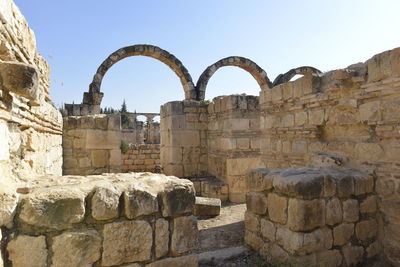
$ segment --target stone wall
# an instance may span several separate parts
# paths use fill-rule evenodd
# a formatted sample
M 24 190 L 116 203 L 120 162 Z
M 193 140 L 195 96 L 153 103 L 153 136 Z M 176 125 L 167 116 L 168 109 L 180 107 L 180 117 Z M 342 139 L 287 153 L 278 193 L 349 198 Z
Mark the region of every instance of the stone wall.
M 197 101 L 184 101 L 176 101 L 167 103 L 161 106 L 160 136 L 161 140 L 161 161 L 163 172 L 168 175 L 174 175 L 178 177 L 191 177 L 207 174 L 207 106 Z
M 74 116 L 64 117 L 63 142 L 62 140 L 64 162 L 63 167 L 63 172 L 66 176 L 68 174 L 80 175 L 99 174 L 107 172 L 119 172 L 121 168 L 121 151 L 120 147 L 121 143 L 120 115 L 102 115 Z
M 160 266 L 197 266 L 197 257 L 190 252 L 198 247 L 197 219 L 192 215 L 195 202 L 195 195 L 193 185 L 190 181 L 156 174 L 140 174 L 112 174 L 92 176 L 69 176 L 57 177 L 45 176 L 30 184 L 21 184 L 17 191 L 20 193 L 17 212 L 12 223 L 2 230 L 2 239 L 4 262 L 7 266 L 19 267 L 42 266 L 129 266 L 145 266 L 149 267 Z
M 6 180 L 15 182 L 21 180 L 28 180 L 31 176 L 47 174 L 61 174 L 62 155 L 61 140 L 62 123 L 61 114 L 52 105 L 49 96 L 49 73 L 50 69 L 46 61 L 37 53 L 35 36 L 20 11 L 11 0 L 3 0 L 0 4 L 0 137 L 0 181 Z
M 400 101 L 400 49 L 398 48 L 374 56 L 364 63 L 355 64 L 345 69 L 328 72 L 319 77 L 305 76 L 295 81 L 282 84 L 271 89 L 261 91 L 260 96 L 262 138 L 261 143 L 262 161 L 267 168 L 283 168 L 325 163 L 321 161 L 315 162 L 315 154 L 322 153 L 334 155 L 326 158 L 329 162 L 336 159 L 342 165 L 372 171 L 377 175 L 376 190 L 379 197 L 378 205 L 382 215 L 380 238 L 383 244 L 383 251 L 390 262 L 400 264 L 400 227 L 399 223 L 400 197 L 400 123 L 399 105 Z
M 160 157 L 160 144 L 147 144 L 145 145 L 131 145 L 126 153 L 122 153 L 122 164 L 121 168 L 123 172 L 161 172 Z
M 280 264 L 286 266 L 355 266 L 361 263 L 367 263 L 377 259 L 381 248 L 380 244 L 377 240 L 378 233 L 377 210 L 377 199 L 374 189 L 374 179 L 373 175 L 353 169 L 342 169 L 330 167 L 304 167 L 284 169 L 255 169 L 248 175 L 247 183 L 250 190 L 246 197 L 247 210 L 245 216 L 245 242 L 272 264 Z
M 260 127 L 259 123 L 260 119 L 258 97 L 254 96 L 234 95 L 229 96 L 216 97 L 208 106 L 208 128 L 207 136 L 208 174 L 215 176 L 228 184 L 229 192 L 229 200 L 232 202 L 244 202 L 246 190 L 245 178 L 247 171 L 252 168 L 261 167 L 260 154 Z

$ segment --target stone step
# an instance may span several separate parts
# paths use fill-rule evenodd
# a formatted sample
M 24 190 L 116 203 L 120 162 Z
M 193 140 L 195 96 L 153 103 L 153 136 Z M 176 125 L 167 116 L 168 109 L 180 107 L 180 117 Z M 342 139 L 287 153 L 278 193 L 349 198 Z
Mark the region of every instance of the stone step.
M 249 248 L 242 246 L 238 246 L 234 247 L 230 247 L 217 250 L 204 252 L 197 254 L 198 256 L 198 260 L 199 266 L 216 266 L 221 265 L 226 261 L 233 258 L 239 257 L 249 252 Z
M 198 217 L 217 216 L 220 214 L 221 204 L 221 200 L 217 198 L 196 197 L 194 211 L 194 215 Z
M 228 201 L 229 194 L 228 185 L 224 182 L 215 177 L 211 176 L 207 176 L 209 177 L 192 177 L 187 179 L 189 179 L 193 182 L 196 192 L 197 196 L 213 198 L 219 198 L 222 202 Z

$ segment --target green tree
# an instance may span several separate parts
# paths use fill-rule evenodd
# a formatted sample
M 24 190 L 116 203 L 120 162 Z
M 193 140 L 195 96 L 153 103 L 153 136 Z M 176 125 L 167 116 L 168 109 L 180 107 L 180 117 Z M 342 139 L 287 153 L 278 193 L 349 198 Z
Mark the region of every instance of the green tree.
M 120 111 L 121 115 L 121 124 L 122 128 L 128 128 L 129 126 L 129 119 L 126 113 L 128 112 L 127 109 L 127 107 L 125 99 L 124 99 L 122 104 L 121 107 Z

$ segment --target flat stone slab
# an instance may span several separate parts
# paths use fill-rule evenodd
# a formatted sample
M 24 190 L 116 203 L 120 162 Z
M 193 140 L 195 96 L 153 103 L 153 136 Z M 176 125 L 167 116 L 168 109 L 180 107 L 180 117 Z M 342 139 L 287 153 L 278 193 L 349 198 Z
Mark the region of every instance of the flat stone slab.
M 222 201 L 224 202 L 228 200 L 229 194 L 229 190 L 228 185 L 224 182 L 213 176 L 208 176 L 206 177 L 191 177 L 187 179 L 189 179 L 193 182 L 196 192 L 197 197 L 198 196 L 212 198 L 218 198 Z
M 221 200 L 217 198 L 196 197 L 194 211 L 194 215 L 198 217 L 205 216 L 217 216 L 220 214 L 221 204 Z

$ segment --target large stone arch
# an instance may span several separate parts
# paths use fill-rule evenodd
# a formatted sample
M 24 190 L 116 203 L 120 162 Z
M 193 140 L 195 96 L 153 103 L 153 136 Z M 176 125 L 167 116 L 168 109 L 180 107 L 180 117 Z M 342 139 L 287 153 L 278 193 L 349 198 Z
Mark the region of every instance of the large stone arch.
M 102 63 L 97 70 L 89 87 L 89 92 L 84 94 L 83 104 L 100 105 L 103 94 L 100 90 L 103 78 L 107 71 L 117 62 L 127 57 L 136 56 L 147 56 L 158 60 L 164 63 L 174 71 L 181 81 L 185 94 L 185 99 L 190 100 L 195 100 L 197 96 L 194 84 L 188 71 L 184 66 L 181 61 L 177 59 L 174 55 L 156 46 L 145 44 L 141 44 L 137 45 L 134 45 L 121 48 L 109 55 Z
M 204 100 L 206 88 L 209 80 L 212 76 L 219 68 L 227 66 L 235 66 L 243 69 L 250 73 L 256 80 L 259 85 L 261 89 L 266 89 L 271 88 L 272 84 L 269 79 L 266 72 L 254 62 L 249 59 L 242 57 L 234 56 L 224 58 L 209 66 L 200 76 L 196 85 L 197 95 L 197 100 Z
M 276 86 L 283 83 L 289 82 L 294 76 L 299 74 L 302 75 L 306 75 L 319 76 L 322 72 L 319 70 L 313 67 L 307 66 L 304 66 L 296 68 L 290 70 L 284 74 L 281 74 L 276 77 L 273 83 L 273 86 Z

